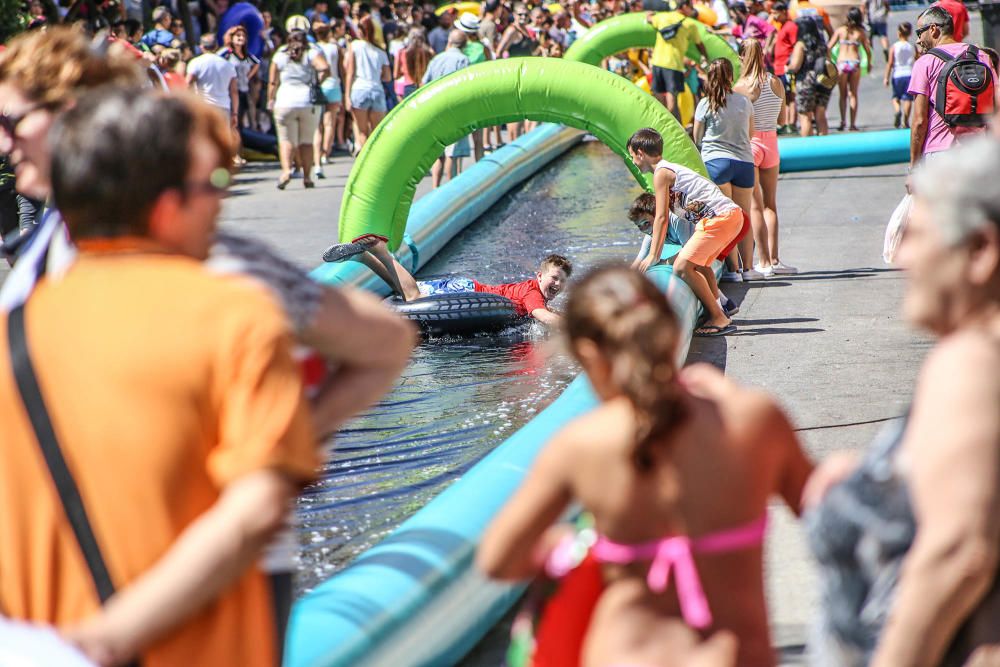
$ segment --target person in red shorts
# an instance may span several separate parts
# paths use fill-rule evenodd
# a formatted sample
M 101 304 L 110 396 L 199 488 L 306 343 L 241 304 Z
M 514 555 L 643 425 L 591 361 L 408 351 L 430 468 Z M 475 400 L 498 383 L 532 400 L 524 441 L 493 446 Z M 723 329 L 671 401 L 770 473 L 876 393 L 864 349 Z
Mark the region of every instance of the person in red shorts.
M 418 281 L 404 268 L 387 248 L 385 237 L 372 234 L 367 234 L 349 243 L 335 244 L 325 251 L 323 257 L 325 261 L 334 262 L 350 259 L 363 263 L 375 273 L 406 301 L 433 295 L 475 292 L 496 294 L 510 299 L 514 304 L 518 317 L 531 317 L 549 326 L 555 326 L 560 322 L 560 316 L 548 309 L 548 303 L 562 292 L 572 272 L 572 264 L 567 258 L 556 254 L 548 255 L 540 264 L 535 276 L 519 282 L 496 285 L 487 285 L 466 277 L 449 277 L 424 281 Z

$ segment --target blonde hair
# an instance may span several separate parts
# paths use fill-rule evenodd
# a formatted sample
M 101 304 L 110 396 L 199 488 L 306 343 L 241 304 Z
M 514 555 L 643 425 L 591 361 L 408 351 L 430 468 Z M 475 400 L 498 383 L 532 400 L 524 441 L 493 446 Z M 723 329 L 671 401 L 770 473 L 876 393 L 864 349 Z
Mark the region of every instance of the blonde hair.
M 47 105 L 58 106 L 71 101 L 88 89 L 108 84 L 134 86 L 142 82 L 142 72 L 135 58 L 112 49 L 105 49 L 103 44 L 96 47 L 81 30 L 69 27 L 54 27 L 45 31 L 34 31 L 20 35 L 9 42 L 8 47 L 0 56 L 0 82 L 13 84 L 30 100 Z
M 747 39 L 740 43 L 739 53 L 741 60 L 741 80 L 745 80 L 751 83 L 754 90 L 758 89 L 767 80 L 768 74 L 764 59 L 763 48 L 757 39 Z

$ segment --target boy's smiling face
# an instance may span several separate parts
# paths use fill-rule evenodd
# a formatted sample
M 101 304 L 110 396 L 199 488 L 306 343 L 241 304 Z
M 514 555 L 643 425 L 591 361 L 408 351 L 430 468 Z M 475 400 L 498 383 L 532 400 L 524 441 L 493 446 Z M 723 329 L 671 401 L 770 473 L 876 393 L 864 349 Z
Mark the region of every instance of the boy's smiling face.
M 536 275 L 540 290 L 547 301 L 554 299 L 563 289 L 568 281 L 568 277 L 566 273 L 562 268 L 551 265 L 545 265 Z

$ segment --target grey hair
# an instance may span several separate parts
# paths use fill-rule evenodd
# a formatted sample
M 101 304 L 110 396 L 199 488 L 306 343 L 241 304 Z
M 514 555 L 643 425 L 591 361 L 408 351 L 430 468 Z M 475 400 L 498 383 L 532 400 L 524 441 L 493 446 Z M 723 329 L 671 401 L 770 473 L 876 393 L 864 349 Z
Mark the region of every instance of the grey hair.
M 942 34 L 949 35 L 953 34 L 954 28 L 954 22 L 952 17 L 948 11 L 939 6 L 932 6 L 923 12 L 917 19 L 924 19 L 924 25 L 937 25 L 941 30 Z
M 941 229 L 947 243 L 957 245 L 974 232 L 991 224 L 1000 226 L 1000 142 L 991 137 L 979 137 L 944 152 L 935 154 L 914 172 L 913 179 L 916 194 L 927 202 L 933 222 Z

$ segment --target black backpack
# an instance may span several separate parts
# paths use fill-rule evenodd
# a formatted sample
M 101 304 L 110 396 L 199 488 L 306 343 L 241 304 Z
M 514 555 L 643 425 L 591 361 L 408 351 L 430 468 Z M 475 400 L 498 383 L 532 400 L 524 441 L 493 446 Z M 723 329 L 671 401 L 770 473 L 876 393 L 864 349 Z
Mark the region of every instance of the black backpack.
M 935 81 L 935 91 L 932 101 L 933 108 L 949 127 L 985 127 L 995 108 L 995 84 L 990 67 L 978 60 L 979 50 L 975 45 L 970 45 L 961 55 L 953 56 L 938 48 L 931 49 L 928 53 L 946 63 Z
M 660 28 L 658 32 L 665 41 L 668 41 L 676 37 L 684 21 L 683 17 L 680 21 Z

